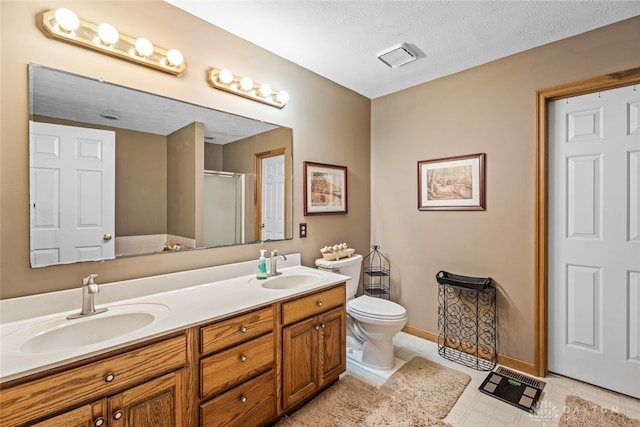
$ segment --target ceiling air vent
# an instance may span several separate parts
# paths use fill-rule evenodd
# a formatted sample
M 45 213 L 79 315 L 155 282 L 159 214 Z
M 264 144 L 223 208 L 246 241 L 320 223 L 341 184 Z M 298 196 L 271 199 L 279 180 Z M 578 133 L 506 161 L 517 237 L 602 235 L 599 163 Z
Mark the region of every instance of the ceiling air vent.
M 383 51 L 377 54 L 378 59 L 380 60 L 388 66 L 392 68 L 398 67 L 405 64 L 415 60 L 418 56 L 413 52 L 412 52 L 408 45 L 404 43 L 401 43 Z

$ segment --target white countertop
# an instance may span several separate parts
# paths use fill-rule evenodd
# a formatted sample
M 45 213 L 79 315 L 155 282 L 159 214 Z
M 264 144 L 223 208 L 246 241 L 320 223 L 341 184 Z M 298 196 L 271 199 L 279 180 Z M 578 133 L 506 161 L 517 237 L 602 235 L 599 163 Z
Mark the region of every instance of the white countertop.
M 265 289 L 260 285 L 265 282 L 256 280 L 257 260 L 119 282 L 101 284 L 98 277 L 96 281 L 100 287 L 100 292 L 95 295 L 96 309 L 106 307 L 118 310 L 117 306 L 133 304 L 148 304 L 166 306 L 165 313 L 158 316 L 154 322 L 140 329 L 112 339 L 98 343 L 56 351 L 35 353 L 23 351 L 14 338 L 25 328 L 55 319 L 65 319 L 69 315 L 79 312 L 82 299 L 80 285 L 75 289 L 4 300 L 0 300 L 0 383 L 30 374 L 189 327 L 193 325 L 250 309 L 303 293 L 333 285 L 350 279 L 346 276 L 301 266 L 299 254 L 286 254 L 287 260 L 280 260 L 278 270 L 284 274 L 311 273 L 322 276 L 320 282 L 289 289 Z M 90 317 L 97 318 L 101 313 Z

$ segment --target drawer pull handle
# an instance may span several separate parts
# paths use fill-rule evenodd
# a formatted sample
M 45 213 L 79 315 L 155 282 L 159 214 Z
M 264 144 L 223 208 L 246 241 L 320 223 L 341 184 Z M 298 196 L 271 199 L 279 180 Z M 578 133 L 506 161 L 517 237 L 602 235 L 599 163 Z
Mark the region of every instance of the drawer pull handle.
M 242 326 L 240 329 L 240 332 L 244 334 L 245 333 L 247 332 L 248 328 L 246 326 Z
M 321 301 L 317 301 L 317 305 L 318 307 L 322 307 L 323 306 L 323 302 Z
M 247 360 L 247 356 L 243 354 L 240 358 L 241 362 L 245 362 Z
M 114 420 L 120 420 L 123 416 L 124 414 L 122 410 L 116 410 L 118 411 L 114 412 L 113 417 Z
M 94 427 L 100 427 L 104 426 L 105 422 L 105 419 L 102 417 L 95 419 L 93 423 Z
M 113 372 L 109 372 L 104 378 L 104 381 L 107 383 L 109 383 L 115 380 L 115 374 Z
M 239 400 L 240 400 L 241 403 L 246 403 L 248 399 L 245 395 L 242 395 Z

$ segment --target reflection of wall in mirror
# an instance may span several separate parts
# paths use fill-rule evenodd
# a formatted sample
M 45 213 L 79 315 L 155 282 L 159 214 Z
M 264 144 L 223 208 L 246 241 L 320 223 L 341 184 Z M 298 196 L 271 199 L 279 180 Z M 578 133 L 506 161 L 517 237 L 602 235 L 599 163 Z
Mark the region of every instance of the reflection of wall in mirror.
M 286 147 L 285 164 L 286 175 L 291 175 L 291 162 L 292 130 L 283 126 L 269 131 L 224 145 L 222 154 L 223 170 L 226 171 L 246 174 L 248 182 L 255 182 L 256 154 L 280 148 Z M 261 236 L 257 235 L 249 225 L 254 223 L 256 213 L 254 204 L 255 196 L 255 186 L 247 184 L 245 194 L 245 219 L 246 241 L 261 241 Z M 285 196 L 284 200 L 285 206 L 291 206 L 292 196 L 292 185 L 285 185 Z M 292 234 L 289 222 L 285 226 L 285 238 L 290 238 Z M 209 165 L 205 162 L 205 168 L 209 169 Z M 205 146 L 205 150 L 210 149 Z M 208 146 L 213 144 L 204 144 Z

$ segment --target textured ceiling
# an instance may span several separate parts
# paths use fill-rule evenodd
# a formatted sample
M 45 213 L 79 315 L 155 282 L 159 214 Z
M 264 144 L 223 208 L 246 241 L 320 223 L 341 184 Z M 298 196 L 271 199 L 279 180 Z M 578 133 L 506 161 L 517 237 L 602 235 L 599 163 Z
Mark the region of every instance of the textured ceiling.
M 356 92 L 372 99 L 523 51 L 632 17 L 640 15 L 640 1 L 483 1 L 315 1 L 260 1 L 164 0 L 213 24 Z M 377 59 L 376 53 L 403 42 L 417 51 L 419 59 L 398 68 L 389 68 Z

